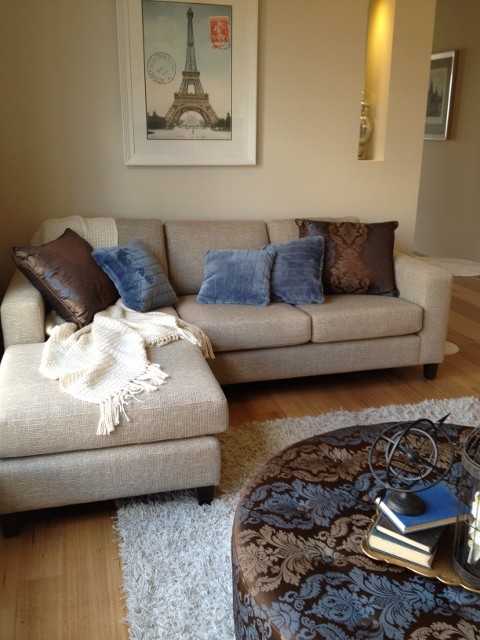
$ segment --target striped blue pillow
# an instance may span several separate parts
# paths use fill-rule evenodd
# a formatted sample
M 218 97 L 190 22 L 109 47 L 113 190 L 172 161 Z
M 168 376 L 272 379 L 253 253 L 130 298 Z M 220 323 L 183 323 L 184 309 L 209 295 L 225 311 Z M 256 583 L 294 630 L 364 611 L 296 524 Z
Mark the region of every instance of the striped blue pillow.
M 114 283 L 125 306 L 138 312 L 147 312 L 161 307 L 173 305 L 177 300 L 176 294 L 169 282 L 168 278 L 159 262 L 140 241 L 132 241 L 122 246 L 94 250 L 92 255 L 96 263 L 101 267 Z
M 324 238 L 320 236 L 310 236 L 282 244 L 276 244 L 266 245 L 275 250 L 275 259 L 271 276 L 271 301 L 283 302 L 293 304 L 324 303 L 324 294 L 322 284 L 322 273 L 324 249 Z
M 265 306 L 270 303 L 270 277 L 275 253 L 273 249 L 266 248 L 261 250 L 239 249 L 220 249 L 206 251 L 204 277 L 196 302 L 207 304 L 241 304 Z

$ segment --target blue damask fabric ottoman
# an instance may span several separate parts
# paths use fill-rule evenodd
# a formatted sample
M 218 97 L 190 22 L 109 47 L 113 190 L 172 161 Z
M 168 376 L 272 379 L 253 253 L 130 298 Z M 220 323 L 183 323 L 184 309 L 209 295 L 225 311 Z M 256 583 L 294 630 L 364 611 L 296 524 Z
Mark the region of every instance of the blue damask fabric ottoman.
M 386 425 L 378 425 L 349 427 L 297 443 L 277 455 L 259 471 L 244 490 L 236 510 L 232 540 L 233 586 L 236 640 L 367 640 L 431 640 L 438 638 L 461 640 L 480 640 L 480 594 L 417 574 L 407 569 L 373 559 L 363 553 L 360 546 L 375 512 L 372 499 L 378 490 L 368 464 L 368 453 L 375 438 Z M 471 429 L 449 425 L 453 440 L 459 445 Z M 455 462 L 450 473 L 453 479 L 459 474 L 459 462 Z

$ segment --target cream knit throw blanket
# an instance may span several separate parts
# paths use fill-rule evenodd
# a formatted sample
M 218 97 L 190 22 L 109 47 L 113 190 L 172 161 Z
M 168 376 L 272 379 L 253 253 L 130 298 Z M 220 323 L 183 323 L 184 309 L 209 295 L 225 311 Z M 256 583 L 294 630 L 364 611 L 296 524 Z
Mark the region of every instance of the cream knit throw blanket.
M 40 368 L 41 373 L 51 379 L 58 379 L 62 390 L 77 398 L 101 406 L 97 435 L 107 435 L 114 431 L 122 415 L 128 420 L 125 408 L 128 402 L 142 392 L 157 390 L 169 376 L 157 364 L 149 362 L 147 356 L 147 346 L 163 345 L 179 339 L 186 339 L 199 347 L 205 357 L 214 357 L 209 339 L 200 329 L 171 315 L 160 312 L 139 313 L 129 309 L 120 301 L 95 315 L 92 323 L 78 330 L 74 323 L 63 323 L 54 328 L 44 347 Z

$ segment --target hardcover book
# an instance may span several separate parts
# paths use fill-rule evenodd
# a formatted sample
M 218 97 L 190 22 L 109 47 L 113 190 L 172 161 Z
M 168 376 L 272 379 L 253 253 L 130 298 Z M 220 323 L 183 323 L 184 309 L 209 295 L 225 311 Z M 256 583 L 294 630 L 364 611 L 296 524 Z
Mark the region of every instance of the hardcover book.
M 426 551 L 410 546 L 399 540 L 383 533 L 378 530 L 377 523 L 373 523 L 367 538 L 368 545 L 373 549 L 394 557 L 425 567 L 431 568 L 435 554 L 436 547 L 431 551 Z
M 438 543 L 440 538 L 447 528 L 447 525 L 424 530 L 408 534 L 402 534 L 399 530 L 383 512 L 376 518 L 376 525 L 378 532 L 384 534 L 420 550 L 428 552 L 432 551 Z
M 424 512 L 420 515 L 410 516 L 400 514 L 393 511 L 385 504 L 385 500 L 389 492 L 387 492 L 385 499 L 381 500 L 377 497 L 376 502 L 380 508 L 397 527 L 403 533 L 409 533 L 433 528 L 449 524 L 456 521 L 457 513 L 457 498 L 449 489 L 445 483 L 441 482 L 417 493 L 424 500 L 426 507 Z

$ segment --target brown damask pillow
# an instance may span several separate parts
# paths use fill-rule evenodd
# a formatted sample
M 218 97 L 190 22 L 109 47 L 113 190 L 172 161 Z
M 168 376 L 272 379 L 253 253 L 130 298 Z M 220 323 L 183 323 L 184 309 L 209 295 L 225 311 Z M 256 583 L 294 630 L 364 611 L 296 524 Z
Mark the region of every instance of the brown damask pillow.
M 80 327 L 88 324 L 96 313 L 115 303 L 119 296 L 117 289 L 111 280 L 96 263 L 92 256 L 93 249 L 89 243 L 68 227 L 63 234 L 57 239 L 39 246 L 13 247 L 10 252 L 16 265 L 39 291 L 54 310 L 68 322 L 73 322 Z
M 336 222 L 296 219 L 300 237 L 320 235 L 325 239 L 324 261 L 322 282 L 325 294 L 368 294 L 390 296 L 398 296 L 399 292 L 396 286 L 393 261 L 394 233 L 399 223 L 395 221 L 375 223 Z

